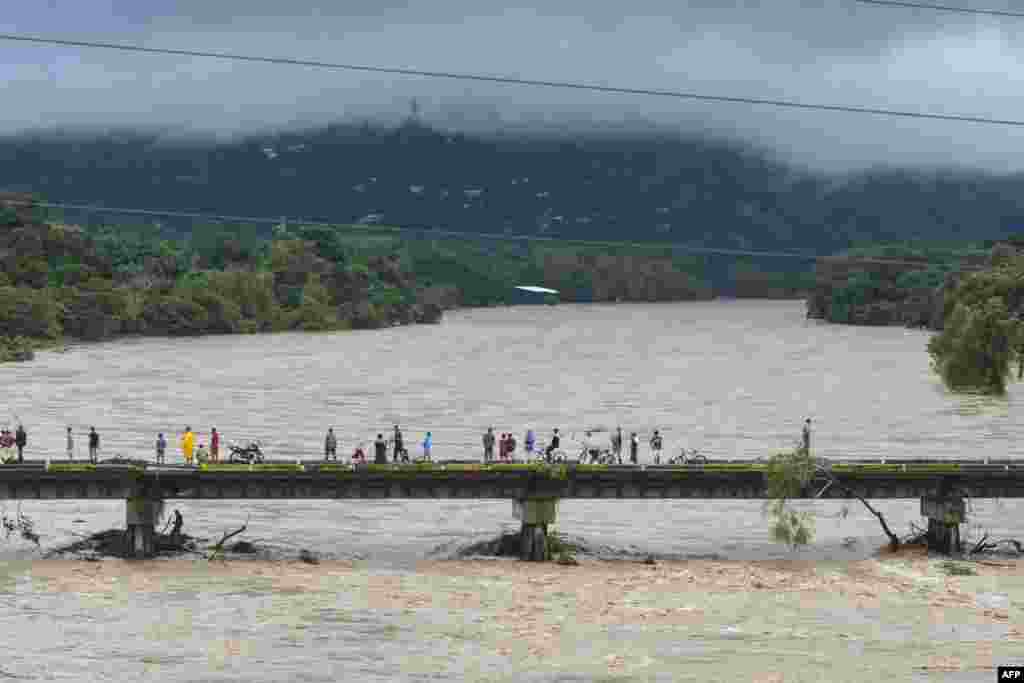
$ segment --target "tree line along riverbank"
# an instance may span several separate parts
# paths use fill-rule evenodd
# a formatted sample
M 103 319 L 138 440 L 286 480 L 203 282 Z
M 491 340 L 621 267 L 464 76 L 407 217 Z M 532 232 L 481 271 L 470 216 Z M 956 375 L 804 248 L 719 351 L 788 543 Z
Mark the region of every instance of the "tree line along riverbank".
M 0 360 L 27 360 L 33 350 L 70 340 L 99 341 L 126 335 L 170 336 L 267 332 L 290 330 L 325 331 L 437 322 L 447 308 L 515 303 L 515 285 L 530 284 L 556 288 L 562 301 L 670 301 L 711 299 L 720 290 L 721 266 L 704 257 L 685 256 L 664 245 L 611 245 L 558 242 L 547 243 L 441 238 L 428 234 L 411 234 L 384 227 L 220 224 L 202 225 L 122 223 L 85 220 L 80 224 L 42 206 L 35 195 L 0 193 Z M 796 297 L 807 291 L 809 273 L 763 271 L 754 263 L 729 264 L 727 276 L 756 296 Z
M 566 302 L 707 300 L 723 294 L 746 298 L 806 298 L 809 317 L 854 324 L 902 324 L 940 329 L 949 297 L 965 272 L 989 268 L 1022 242 L 982 243 L 929 247 L 897 245 L 866 247 L 818 260 L 814 272 L 742 259 L 687 254 L 679 245 L 517 241 L 443 237 L 378 226 L 199 224 L 172 219 L 162 223 L 122 222 L 41 208 L 37 196 L 0 192 L 0 360 L 30 360 L 35 349 L 74 340 L 97 341 L 125 335 L 164 336 L 245 333 L 292 330 L 325 331 L 439 321 L 445 309 L 515 303 L 515 285 L 530 284 L 554 288 Z
M 906 244 L 878 245 L 848 250 L 836 255 L 818 259 L 815 265 L 814 287 L 807 299 L 807 316 L 835 323 L 866 325 L 900 325 L 941 330 L 955 303 L 958 287 L 971 274 L 990 279 L 1000 267 L 1015 259 L 1024 247 L 1024 235 L 1001 241 L 988 240 L 971 243 L 936 245 Z M 998 289 L 1005 295 L 1015 288 L 1024 290 L 1024 283 L 1014 284 L 1011 279 L 1000 276 L 1005 282 Z

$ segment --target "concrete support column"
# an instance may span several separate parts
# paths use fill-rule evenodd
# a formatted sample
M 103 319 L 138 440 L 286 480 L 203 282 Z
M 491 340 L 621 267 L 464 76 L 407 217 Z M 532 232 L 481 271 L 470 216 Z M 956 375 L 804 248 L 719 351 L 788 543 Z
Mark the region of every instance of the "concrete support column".
M 126 498 L 125 556 L 130 558 L 141 559 L 152 557 L 155 553 L 155 529 L 162 505 L 162 501 L 140 497 Z
M 521 541 L 520 559 L 527 561 L 546 561 L 550 559 L 550 555 L 547 543 L 547 526 L 555 522 L 557 513 L 557 499 L 549 498 L 547 499 L 525 499 L 516 502 L 517 517 L 522 521 L 520 537 Z
M 928 529 L 927 536 L 929 549 L 945 554 L 961 551 L 959 527 L 966 519 L 965 499 L 957 497 L 922 497 L 921 502 L 921 514 L 928 519 Z

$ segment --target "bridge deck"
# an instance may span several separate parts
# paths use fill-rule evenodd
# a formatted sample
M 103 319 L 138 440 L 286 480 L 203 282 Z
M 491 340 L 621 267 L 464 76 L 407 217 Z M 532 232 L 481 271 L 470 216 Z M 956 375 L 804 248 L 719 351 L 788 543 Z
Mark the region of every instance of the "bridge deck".
M 668 466 L 543 465 L 466 463 L 352 466 L 320 461 L 266 463 L 262 465 L 226 464 L 191 467 L 180 465 L 89 464 L 52 461 L 0 466 L 0 499 L 121 499 L 141 496 L 166 499 L 330 499 L 335 498 L 520 499 L 537 497 L 611 499 L 763 499 L 766 495 L 766 464 L 750 461 L 717 461 L 704 465 Z M 1024 461 L 1006 460 L 985 462 L 973 460 L 947 461 L 832 461 L 831 468 L 835 479 L 858 495 L 871 499 L 888 498 L 909 499 L 957 493 L 977 498 L 1024 497 Z M 800 497 L 849 498 L 850 494 L 822 479 L 810 483 Z

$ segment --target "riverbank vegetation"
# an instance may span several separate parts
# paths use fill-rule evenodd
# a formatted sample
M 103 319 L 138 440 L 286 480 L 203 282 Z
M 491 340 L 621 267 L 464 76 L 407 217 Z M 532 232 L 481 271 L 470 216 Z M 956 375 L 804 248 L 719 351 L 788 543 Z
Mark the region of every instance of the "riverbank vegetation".
M 945 319 L 943 301 L 947 292 L 954 288 L 962 275 L 991 265 L 993 255 L 1010 246 L 1011 242 L 978 241 L 957 243 L 935 242 L 879 244 L 847 249 L 833 256 L 818 260 L 815 270 L 815 285 L 807 302 L 808 316 L 835 323 L 873 325 L 900 325 L 941 329 Z
M 46 216 L 28 204 L 7 204 L 0 221 L 0 329 L 13 336 L 0 339 L 0 360 L 30 360 L 32 348 L 64 339 L 100 340 L 128 334 L 173 336 L 302 330 L 315 331 L 378 327 L 395 323 L 432 322 L 441 318 L 440 304 L 418 301 L 421 288 L 398 254 L 358 254 L 342 245 L 335 232 L 301 227 L 264 236 L 245 226 L 217 226 L 177 239 L 154 226 L 94 226 L 90 228 L 47 222 Z
M 991 268 L 966 276 L 945 300 L 946 323 L 942 331 L 929 341 L 928 348 L 934 370 L 942 379 L 946 387 L 952 390 L 996 394 L 1005 394 L 1008 380 L 1024 377 L 1024 257 L 1013 253 L 1005 253 L 995 258 Z
M 71 339 L 94 341 L 125 335 L 175 336 L 267 332 L 291 330 L 324 331 L 438 321 L 443 310 L 461 306 L 487 306 L 525 302 L 515 287 L 524 283 L 558 289 L 562 301 L 650 301 L 710 299 L 715 293 L 711 284 L 723 266 L 703 256 L 688 255 L 667 244 L 618 245 L 609 243 L 509 241 L 445 237 L 429 233 L 407 233 L 383 226 L 270 225 L 237 223 L 197 224 L 184 231 L 181 226 L 142 222 L 69 224 L 61 213 L 39 208 L 32 196 L 0 195 L 0 327 L 12 337 L 0 339 L 0 360 L 28 360 L 33 349 Z M 807 286 L 807 274 L 763 272 L 753 261 L 730 265 L 734 282 L 747 282 L 759 295 L 795 296 Z

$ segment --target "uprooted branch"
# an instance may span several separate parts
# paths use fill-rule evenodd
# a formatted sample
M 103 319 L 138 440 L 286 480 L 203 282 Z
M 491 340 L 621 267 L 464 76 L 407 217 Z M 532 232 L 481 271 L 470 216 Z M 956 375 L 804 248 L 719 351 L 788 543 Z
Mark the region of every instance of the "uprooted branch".
M 829 470 L 825 466 L 818 464 L 815 468 L 816 473 L 825 477 L 828 482 L 828 486 L 834 486 L 849 496 L 855 498 L 861 502 L 867 510 L 877 518 L 884 532 L 889 539 L 891 549 L 895 550 L 899 548 L 901 544 L 901 540 L 896 534 L 892 532 L 887 523 L 883 514 L 877 510 L 864 498 L 848 487 L 839 482 Z
M 218 542 L 214 546 L 207 558 L 208 560 L 223 559 L 224 551 L 224 544 L 232 538 L 244 532 L 247 528 L 249 517 L 247 516 L 247 522 L 237 529 L 231 532 L 226 532 Z
M 9 540 L 11 534 L 17 531 L 22 539 L 35 543 L 38 547 L 40 544 L 40 536 L 34 530 L 34 522 L 22 513 L 20 502 L 16 512 L 16 517 L 8 517 L 5 511 L 0 514 L 0 525 L 3 529 L 5 538 Z
M 1024 554 L 1024 544 L 1015 539 L 1004 539 L 987 543 L 989 535 L 985 534 L 968 554 L 972 555 L 996 550 L 1000 545 L 1012 545 L 1019 554 Z

